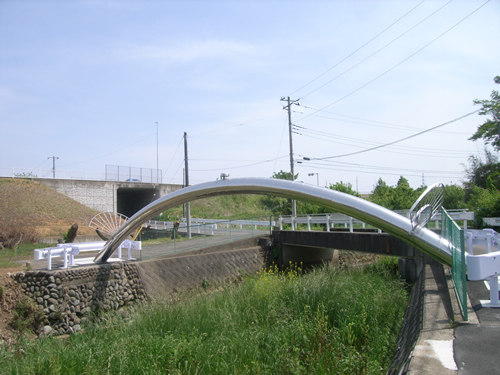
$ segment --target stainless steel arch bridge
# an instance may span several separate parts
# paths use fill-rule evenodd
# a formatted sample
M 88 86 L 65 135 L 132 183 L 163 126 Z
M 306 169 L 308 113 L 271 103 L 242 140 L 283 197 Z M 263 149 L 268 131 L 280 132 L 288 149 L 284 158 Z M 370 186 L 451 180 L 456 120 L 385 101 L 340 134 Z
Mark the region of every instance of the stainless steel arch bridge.
M 100 253 L 95 257 L 94 262 L 101 263 L 106 262 L 111 255 L 124 240 L 148 220 L 166 210 L 190 201 L 214 196 L 238 194 L 256 194 L 269 195 L 305 201 L 323 206 L 348 215 L 374 226 L 405 241 L 443 264 L 452 265 L 452 257 L 448 241 L 435 233 L 407 218 L 366 200 L 326 188 L 285 180 L 262 178 L 239 178 L 241 179 L 220 180 L 187 187 L 169 194 L 153 202 L 135 214 L 116 231 Z

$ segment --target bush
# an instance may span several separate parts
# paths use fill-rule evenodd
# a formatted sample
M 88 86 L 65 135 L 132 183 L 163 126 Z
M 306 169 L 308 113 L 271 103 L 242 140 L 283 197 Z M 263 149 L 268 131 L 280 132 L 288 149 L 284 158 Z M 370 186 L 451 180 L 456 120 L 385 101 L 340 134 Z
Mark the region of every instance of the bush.
M 45 316 L 43 312 L 40 307 L 27 297 L 23 296 L 22 298 L 18 300 L 14 308 L 13 312 L 13 316 L 11 326 L 18 331 L 22 333 L 28 330 L 36 330 L 45 320 Z

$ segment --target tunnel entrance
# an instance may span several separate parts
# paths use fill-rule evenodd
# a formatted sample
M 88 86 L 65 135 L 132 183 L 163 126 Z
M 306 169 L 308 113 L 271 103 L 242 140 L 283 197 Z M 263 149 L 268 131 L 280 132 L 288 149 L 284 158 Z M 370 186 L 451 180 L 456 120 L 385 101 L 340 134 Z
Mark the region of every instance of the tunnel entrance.
M 130 217 L 143 208 L 159 197 L 159 193 L 158 189 L 152 188 L 117 188 L 117 212 L 118 212 L 128 217 Z

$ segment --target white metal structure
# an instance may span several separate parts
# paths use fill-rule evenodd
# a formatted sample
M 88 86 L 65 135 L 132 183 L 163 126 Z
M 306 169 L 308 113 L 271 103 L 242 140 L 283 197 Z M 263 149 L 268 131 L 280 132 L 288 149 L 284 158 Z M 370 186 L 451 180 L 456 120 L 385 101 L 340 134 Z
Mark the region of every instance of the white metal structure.
M 103 212 L 105 213 L 100 213 L 94 216 L 89 223 L 89 227 L 95 230 L 110 236 L 114 234 L 128 219 L 128 217 L 119 213 L 113 212 Z
M 331 213 L 327 214 L 322 214 L 300 215 L 293 217 L 290 215 L 286 215 L 280 216 L 279 221 L 280 230 L 283 230 L 283 224 L 292 224 L 292 219 L 295 224 L 308 224 L 308 230 L 311 230 L 311 224 L 326 224 L 326 229 L 328 232 L 333 224 L 340 224 L 349 229 L 353 233 L 353 224 L 361 224 L 364 229 L 365 223 L 359 220 L 344 214 L 338 213 Z M 456 210 L 447 210 L 447 212 L 453 220 L 461 220 L 464 224 L 464 229 L 467 229 L 467 221 L 472 220 L 473 221 L 475 217 L 474 212 L 470 212 L 462 209 Z M 430 220 L 435 222 L 437 228 L 439 228 L 439 222 L 442 220 L 440 212 L 435 212 Z M 410 218 L 410 210 L 395 210 L 394 212 L 403 216 Z
M 255 194 L 272 195 L 292 199 L 305 201 L 327 207 L 333 211 L 340 212 L 353 217 L 404 240 L 444 264 L 451 265 L 451 253 L 448 241 L 431 231 L 420 226 L 414 227 L 409 219 L 371 202 L 343 193 L 329 189 L 297 182 L 275 179 L 248 178 L 221 180 L 190 186 L 162 197 L 145 207 L 130 218 L 113 236 L 105 245 L 103 249 L 95 258 L 94 262 L 105 262 L 119 245 L 131 234 L 146 221 L 166 210 L 187 202 L 213 196 L 237 194 Z
M 500 307 L 499 294 L 499 288 L 498 277 L 500 273 L 500 234 L 491 229 L 485 229 L 483 230 L 469 230 L 465 231 L 465 239 L 467 246 L 467 252 L 466 257 L 468 276 L 468 280 L 484 280 L 488 282 L 487 286 L 490 290 L 490 301 L 482 300 L 479 302 L 485 307 Z M 473 245 L 480 245 L 486 247 L 486 254 L 474 255 Z
M 412 227 L 415 228 L 418 226 L 425 226 L 429 222 L 436 212 L 439 212 L 443 202 L 444 198 L 445 189 L 443 184 L 440 183 L 429 186 L 410 209 L 410 218 L 412 223 Z
M 105 241 L 99 241 L 95 242 L 77 243 L 59 244 L 55 247 L 36 249 L 34 251 L 34 260 L 38 260 L 47 259 L 47 270 L 52 270 L 52 258 L 59 257 L 63 257 L 63 268 L 67 268 L 74 265 L 74 256 L 79 254 L 80 252 L 101 251 L 106 243 Z M 126 248 L 128 251 L 128 257 L 124 258 L 127 260 L 133 260 L 131 254 L 131 250 L 141 250 L 141 241 L 135 241 L 125 240 L 118 247 L 118 258 L 122 259 L 122 248 Z

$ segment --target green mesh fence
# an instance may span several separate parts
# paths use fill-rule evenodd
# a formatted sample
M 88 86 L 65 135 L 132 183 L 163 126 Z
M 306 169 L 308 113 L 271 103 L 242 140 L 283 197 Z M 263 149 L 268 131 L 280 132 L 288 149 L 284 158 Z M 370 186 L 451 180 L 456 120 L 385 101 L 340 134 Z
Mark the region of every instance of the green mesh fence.
M 449 241 L 452 254 L 452 276 L 455 287 L 457 297 L 463 318 L 466 322 L 468 320 L 467 299 L 466 268 L 464 230 L 460 228 L 456 222 L 451 218 L 444 208 L 442 208 L 442 231 L 441 235 Z

